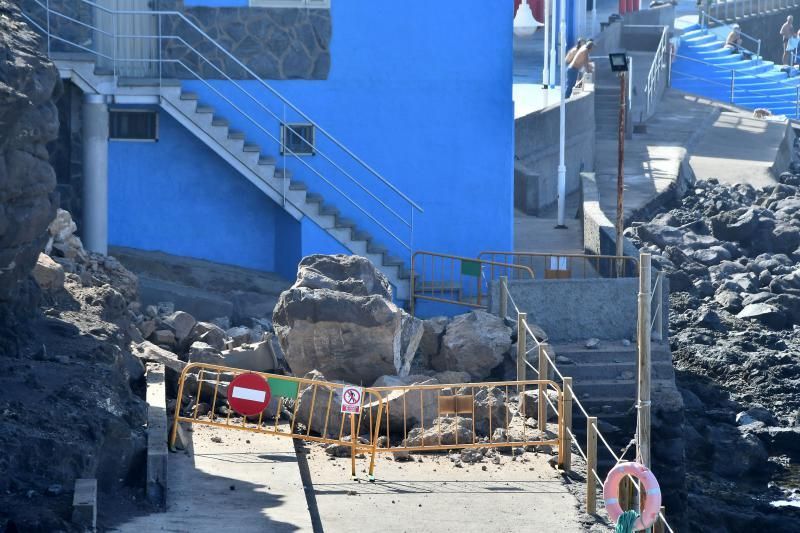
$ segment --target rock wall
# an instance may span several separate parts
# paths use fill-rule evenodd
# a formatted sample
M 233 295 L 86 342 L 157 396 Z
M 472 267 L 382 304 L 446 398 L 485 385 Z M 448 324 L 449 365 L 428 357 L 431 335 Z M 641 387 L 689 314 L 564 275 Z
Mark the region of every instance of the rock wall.
M 58 136 L 58 116 L 53 100 L 60 90 L 59 75 L 53 64 L 39 53 L 38 37 L 21 22 L 18 8 L 14 2 L 0 0 L 0 304 L 16 300 L 23 282 L 29 275 L 48 239 L 47 227 L 55 216 L 57 197 L 54 191 L 56 183 L 55 173 L 50 163 L 46 144 Z
M 332 32 L 330 9 L 231 7 L 184 7 L 182 0 L 159 0 L 159 9 L 177 9 L 260 77 L 268 79 L 327 79 L 331 64 L 330 47 Z M 163 57 L 178 59 L 203 76 L 214 79 L 221 77 L 215 66 L 233 78 L 251 78 L 227 55 L 210 45 L 202 34 L 177 17 L 164 17 L 164 34 L 181 36 L 193 49 L 202 51 L 214 66 L 199 58 L 196 52 L 176 40 L 165 40 L 163 46 Z M 194 75 L 177 65 L 172 74 L 180 78 L 194 79 Z

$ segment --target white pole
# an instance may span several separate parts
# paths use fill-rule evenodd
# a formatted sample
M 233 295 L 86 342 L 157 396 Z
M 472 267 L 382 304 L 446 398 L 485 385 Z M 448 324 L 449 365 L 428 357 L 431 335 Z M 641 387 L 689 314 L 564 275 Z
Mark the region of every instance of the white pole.
M 591 36 L 593 36 L 598 32 L 597 19 L 597 6 L 598 0 L 593 0 L 592 5 L 592 17 Z
M 555 67 L 557 58 L 556 53 L 556 40 L 557 16 L 559 4 L 564 0 L 553 0 L 553 5 L 551 11 L 551 24 L 550 47 L 550 59 L 551 63 L 549 85 L 552 87 L 556 85 L 555 74 L 556 76 Z
M 85 94 L 82 111 L 84 176 L 83 181 L 83 242 L 88 250 L 105 255 L 107 251 L 108 241 L 108 165 L 109 119 L 108 107 L 104 96 L 95 94 Z
M 566 116 L 566 62 L 563 60 L 566 52 L 566 5 L 561 1 L 560 10 L 560 65 L 560 134 L 559 155 L 558 178 L 558 214 L 557 227 L 565 228 L 565 203 L 566 177 L 565 154 Z
M 550 80 L 549 67 L 549 48 L 550 22 L 549 18 L 551 0 L 544 0 L 544 56 L 543 75 L 542 82 L 545 88 L 549 87 Z

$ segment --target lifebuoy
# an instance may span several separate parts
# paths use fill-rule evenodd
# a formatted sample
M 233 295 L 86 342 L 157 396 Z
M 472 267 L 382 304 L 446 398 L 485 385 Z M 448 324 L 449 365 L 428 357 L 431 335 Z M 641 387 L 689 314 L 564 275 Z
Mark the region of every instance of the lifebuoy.
M 603 486 L 603 495 L 607 512 L 614 524 L 624 512 L 619 503 L 619 484 L 626 475 L 634 477 L 639 481 L 641 490 L 643 490 L 645 495 L 644 507 L 639 518 L 635 521 L 634 530 L 644 530 L 653 526 L 659 515 L 662 499 L 659 485 L 653 473 L 643 465 L 635 462 L 625 462 L 617 465 L 609 472 Z

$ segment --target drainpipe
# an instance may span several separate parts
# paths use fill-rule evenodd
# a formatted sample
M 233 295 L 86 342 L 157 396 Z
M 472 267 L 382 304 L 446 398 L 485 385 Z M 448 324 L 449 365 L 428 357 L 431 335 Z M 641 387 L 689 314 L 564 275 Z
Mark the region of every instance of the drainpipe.
M 557 63 L 556 46 L 556 39 L 557 17 L 559 4 L 563 3 L 564 0 L 552 0 L 553 4 L 551 10 L 551 24 L 550 47 L 550 58 L 551 64 L 549 82 L 550 87 L 556 86 L 555 71 L 555 67 Z
M 550 73 L 549 63 L 550 59 L 548 42 L 549 44 L 550 24 L 550 19 L 551 2 L 556 0 L 544 0 L 544 48 L 543 81 L 544 88 L 548 88 L 550 83 Z
M 84 247 L 93 252 L 107 254 L 108 240 L 108 157 L 109 115 L 105 96 L 96 94 L 84 94 L 82 117 L 83 141 L 83 213 L 82 232 Z
M 563 59 L 565 55 L 566 47 L 566 4 L 561 1 L 560 12 L 560 62 L 560 130 L 559 153 L 558 180 L 558 211 L 557 228 L 566 228 L 565 221 L 565 200 L 566 178 L 565 153 L 566 117 L 566 63 Z

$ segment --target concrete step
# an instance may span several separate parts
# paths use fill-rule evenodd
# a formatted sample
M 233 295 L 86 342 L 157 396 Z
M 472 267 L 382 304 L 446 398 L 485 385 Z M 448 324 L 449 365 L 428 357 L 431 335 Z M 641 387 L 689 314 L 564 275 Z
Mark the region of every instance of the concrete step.
M 634 377 L 633 379 L 619 379 L 597 380 L 574 382 L 574 389 L 577 395 L 588 394 L 590 397 L 599 398 L 624 397 L 635 398 L 637 391 L 637 381 Z M 652 379 L 652 388 L 662 387 L 675 386 L 671 379 Z
M 638 370 L 636 360 L 622 362 L 598 362 L 574 364 L 559 364 L 559 369 L 564 375 L 573 377 L 577 382 L 584 383 L 585 381 L 601 379 L 616 379 L 621 378 L 624 373 L 629 373 L 635 377 Z M 654 379 L 671 379 L 675 373 L 671 362 L 654 362 L 651 367 L 651 377 Z

